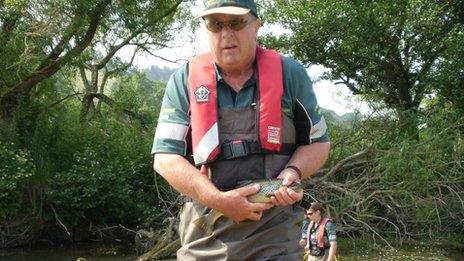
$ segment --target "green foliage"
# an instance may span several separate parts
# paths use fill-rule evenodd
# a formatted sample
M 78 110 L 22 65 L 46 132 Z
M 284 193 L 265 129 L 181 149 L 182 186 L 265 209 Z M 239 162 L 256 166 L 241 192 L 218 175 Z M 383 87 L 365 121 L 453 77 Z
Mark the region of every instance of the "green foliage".
M 22 207 L 21 203 L 22 192 L 25 186 L 34 174 L 35 170 L 33 161 L 28 152 L 17 148 L 14 143 L 8 143 L 0 142 L 0 218 L 2 218 L 16 214 Z
M 152 82 L 147 78 L 145 74 L 135 73 L 130 75 L 125 76 L 119 79 L 116 85 L 117 86 L 113 86 L 113 97 L 120 107 L 125 108 L 131 110 L 142 107 L 147 99 L 150 99 L 152 91 Z
M 13 86 L 20 83 L 27 77 L 34 73 L 45 62 L 52 62 L 47 58 L 53 46 L 57 46 L 57 41 L 63 39 L 63 45 L 71 46 L 72 44 L 69 39 L 72 34 L 79 38 L 83 38 L 89 25 L 90 16 L 93 10 L 99 1 L 95 1 L 91 4 L 87 1 L 74 2 L 70 1 L 64 1 L 52 2 L 37 0 L 31 1 L 7 1 L 3 10 L 1 11 L 0 20 L 8 25 L 6 30 L 2 30 L 0 41 L 1 46 L 0 53 L 3 59 L 0 62 L 0 87 L 4 88 Z M 55 52 L 60 50 L 57 47 Z
M 171 41 L 181 28 L 189 28 L 191 18 L 190 10 L 179 0 L 112 1 L 108 0 L 90 1 L 45 1 L 41 0 L 21 1 L 6 1 L 0 7 L 0 58 L 0 118 L 11 118 L 18 104 L 21 97 L 29 98 L 39 83 L 51 77 L 67 65 L 79 66 L 83 70 L 88 69 L 95 73 L 101 70 L 105 79 L 110 78 L 127 69 L 131 62 L 123 61 L 113 57 L 120 49 L 127 45 L 136 46 L 134 53 L 143 50 L 152 52 L 165 46 L 167 42 Z M 103 89 L 105 84 L 98 84 L 98 75 L 90 84 L 86 84 L 87 92 L 96 93 L 99 88 Z
M 439 98 L 429 101 L 421 118 L 421 126 L 419 130 L 419 141 L 402 134 L 406 131 L 396 119 L 383 116 L 371 117 L 331 133 L 331 142 L 333 146 L 329 166 L 333 166 L 355 153 L 368 148 L 370 152 L 361 158 L 356 158 L 350 161 L 332 177 L 330 182 L 315 183 L 310 196 L 330 203 L 332 216 L 341 223 L 356 227 L 358 232 L 389 238 L 394 237 L 398 243 L 413 235 L 428 235 L 432 233 L 434 238 L 446 238 L 445 233 L 462 233 L 464 228 L 461 221 L 464 217 L 463 205 L 464 193 L 464 170 L 461 163 L 464 156 L 463 135 L 461 130 L 464 125 L 464 118 L 450 106 L 443 106 Z M 329 122 L 329 126 L 336 127 L 336 122 Z
M 70 225 L 75 226 L 86 220 L 90 220 L 96 224 L 113 223 L 130 220 L 137 217 L 130 207 L 131 186 L 127 181 L 127 174 L 122 172 L 120 166 L 116 165 L 114 161 L 110 162 L 98 155 L 94 148 L 87 148 L 85 151 L 75 154 L 75 162 L 70 169 L 56 174 L 50 185 L 49 198 L 62 217 L 65 223 Z
M 148 80 L 146 73 L 135 72 L 119 78 L 111 87 L 114 99 L 118 107 L 130 110 L 143 118 L 145 123 L 153 123 L 152 120 L 158 116 L 165 85 L 164 82 Z
M 370 101 L 383 102 L 388 108 L 396 110 L 401 113 L 405 111 L 416 112 L 427 94 L 441 89 L 440 85 L 435 84 L 437 70 L 443 72 L 448 77 L 454 73 L 456 81 L 462 74 L 462 70 L 456 70 L 451 74 L 444 69 L 452 64 L 461 63 L 463 41 L 462 40 L 463 28 L 458 16 L 447 6 L 446 1 L 411 0 L 397 1 L 361 1 L 339 0 L 335 1 L 317 0 L 312 1 L 300 0 L 291 1 L 285 0 L 270 1 L 263 3 L 268 22 L 281 24 L 286 30 L 284 35 L 277 36 L 270 34 L 262 39 L 265 44 L 289 53 L 305 64 L 319 64 L 331 69 L 326 78 L 344 83 L 355 94 L 361 95 Z M 445 86 L 458 94 L 462 87 L 458 83 L 442 81 Z M 414 126 L 414 120 L 408 127 Z
M 153 207 L 157 201 L 156 195 L 153 191 L 154 183 L 149 150 L 151 143 L 151 135 L 141 134 L 142 130 L 137 125 L 127 128 L 124 124 L 112 119 L 102 119 L 98 122 L 79 125 L 72 119 L 60 118 L 60 128 L 53 130 L 56 140 L 51 145 L 54 149 L 45 153 L 48 162 L 58 158 L 61 159 L 54 163 L 55 174 L 48 176 L 47 182 L 49 187 L 47 196 L 65 224 L 76 226 L 89 222 L 96 224 L 113 224 L 120 223 L 129 226 L 134 226 L 143 222 L 153 214 Z
M 23 101 L 18 109 L 12 125 L 1 126 L 3 144 L 13 141 L 24 150 L 5 147 L 8 153 L 21 155 L 22 151 L 27 151 L 28 162 L 22 169 L 32 168 L 33 174 L 27 176 L 7 170 L 5 175 L 12 175 L 17 179 L 7 179 L 8 183 L 3 182 L 3 173 L 1 185 L 2 193 L 2 215 L 10 220 L 17 219 L 31 208 L 31 217 L 51 222 L 39 225 L 39 229 L 47 229 L 50 224 L 56 225 L 57 216 L 68 228 L 80 229 L 89 225 L 101 226 L 115 224 L 122 224 L 128 227 L 135 227 L 154 218 L 160 218 L 163 197 L 172 193 L 168 185 L 160 179 L 154 180 L 150 154 L 153 134 L 151 130 L 156 118 L 164 84 L 148 81 L 144 74 L 133 74 L 122 77 L 116 81 L 114 95 L 117 107 L 130 109 L 144 116 L 145 126 L 141 121 L 134 119 L 129 122 L 108 106 L 101 111 L 106 117 L 99 117 L 89 122 L 79 122 L 80 100 L 70 99 L 52 106 L 60 97 L 59 93 L 73 83 L 62 73 L 57 81 L 47 81 L 41 84 L 55 85 L 55 89 L 48 86 L 39 86 L 35 101 Z M 0 162 L 4 167 L 19 165 L 12 157 L 5 157 Z M 2 189 L 8 185 L 8 190 Z
M 334 166 L 359 151 L 372 149 L 363 159 L 348 162 L 329 179 L 311 189 L 312 197 L 329 201 L 335 217 L 358 233 L 370 233 L 372 227 L 386 237 L 446 232 L 462 233 L 464 187 L 462 161 L 464 157 L 462 112 L 463 104 L 463 30 L 459 8 L 452 9 L 443 1 L 375 1 L 277 0 L 263 4 L 267 21 L 281 23 L 289 33 L 280 37 L 265 37 L 263 42 L 291 54 L 306 64 L 315 63 L 324 65 L 332 70 L 324 78 L 343 81 L 347 86 L 370 101 L 387 104 L 381 114 L 368 117 L 358 114 L 342 119 L 333 114 L 326 114 L 333 148 L 327 166 Z M 90 121 L 79 122 L 81 102 L 76 84 L 77 66 L 86 64 L 90 67 L 101 60 L 114 46 L 134 33 L 140 32 L 130 43 L 138 46 L 159 48 L 174 37 L 178 30 L 186 26 L 190 14 L 185 6 L 159 20 L 164 13 L 176 1 L 109 1 L 91 44 L 82 54 L 63 61 L 64 67 L 51 79 L 43 80 L 21 99 L 11 122 L 0 122 L 0 219 L 15 220 L 27 214 L 46 222 L 34 224 L 39 230 L 57 226 L 56 219 L 77 230 L 93 226 L 122 224 L 131 228 L 163 216 L 165 210 L 172 207 L 174 192 L 162 178 L 154 179 L 149 152 L 165 84 L 148 78 L 146 74 L 132 70 L 128 74 L 122 59 L 113 59 L 98 70 L 111 72 L 111 88 L 104 91 L 111 100 Z M 53 62 L 47 58 L 55 47 L 57 57 L 62 57 L 83 39 L 97 5 L 104 1 L 10 1 L 0 1 L 0 97 L 14 86 L 33 74 L 37 69 Z M 414 139 L 408 133 L 410 125 L 417 128 Z M 438 94 L 434 99 L 423 99 L 431 92 Z M 172 201 L 168 206 L 163 205 L 166 198 Z M 138 31 L 143 26 L 143 33 Z
M 460 115 L 464 115 L 464 62 L 462 58 L 464 55 L 464 20 L 463 23 L 455 28 L 457 32 L 455 37 L 448 38 L 446 43 L 448 50 L 446 55 L 441 62 L 441 66 L 437 73 L 437 86 L 439 86 L 439 93 L 443 100 L 452 102 L 453 105 Z

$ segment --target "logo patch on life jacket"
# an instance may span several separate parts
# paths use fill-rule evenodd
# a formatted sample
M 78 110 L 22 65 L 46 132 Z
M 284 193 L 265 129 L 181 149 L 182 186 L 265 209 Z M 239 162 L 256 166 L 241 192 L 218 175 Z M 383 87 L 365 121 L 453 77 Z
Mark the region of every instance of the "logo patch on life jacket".
M 196 102 L 199 103 L 208 102 L 209 98 L 210 91 L 209 90 L 206 86 L 202 85 L 194 92 L 196 98 Z
M 280 127 L 268 126 L 268 134 L 267 141 L 270 143 L 279 144 L 280 142 Z

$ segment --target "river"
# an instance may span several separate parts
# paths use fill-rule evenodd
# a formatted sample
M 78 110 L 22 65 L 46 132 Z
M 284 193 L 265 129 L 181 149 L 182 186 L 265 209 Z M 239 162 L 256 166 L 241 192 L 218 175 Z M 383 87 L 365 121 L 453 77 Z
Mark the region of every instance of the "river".
M 29 261 L 75 261 L 79 258 L 83 258 L 88 261 L 121 261 L 136 260 L 137 256 L 135 253 L 129 253 L 125 250 L 119 247 L 113 246 L 103 246 L 99 247 L 91 246 L 80 246 L 76 247 L 48 247 L 28 248 L 9 250 L 0 250 L 0 260 Z M 395 249 L 374 247 L 365 248 L 359 247 L 354 249 L 341 245 L 337 261 L 366 260 L 434 260 L 445 261 L 464 260 L 464 251 L 452 248 L 448 249 L 441 247 L 432 247 L 422 244 L 418 246 L 404 246 Z

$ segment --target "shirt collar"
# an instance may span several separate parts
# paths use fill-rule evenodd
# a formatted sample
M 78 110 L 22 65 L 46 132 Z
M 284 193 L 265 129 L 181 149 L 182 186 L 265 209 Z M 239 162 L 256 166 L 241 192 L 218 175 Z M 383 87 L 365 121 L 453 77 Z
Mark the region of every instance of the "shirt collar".
M 214 68 L 216 76 L 217 83 L 218 82 L 222 82 L 223 80 L 219 66 L 218 67 L 216 63 L 214 63 Z M 250 80 L 254 80 L 254 82 L 256 81 L 258 77 L 257 73 L 256 58 L 253 63 L 254 71 L 251 77 L 247 82 L 245 85 L 247 85 L 248 84 Z

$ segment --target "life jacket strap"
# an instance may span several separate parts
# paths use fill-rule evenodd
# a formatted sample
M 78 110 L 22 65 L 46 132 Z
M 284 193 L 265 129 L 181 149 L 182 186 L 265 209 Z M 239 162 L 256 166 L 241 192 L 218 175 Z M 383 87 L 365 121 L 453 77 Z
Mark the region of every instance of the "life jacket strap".
M 266 152 L 262 149 L 260 144 L 258 141 L 248 140 L 231 140 L 233 141 L 226 140 L 221 146 L 221 152 L 219 158 L 222 159 L 232 159 L 239 158 L 254 154 L 265 154 Z M 292 155 L 296 149 L 296 144 L 291 144 L 283 143 L 279 152 L 269 152 L 269 153 L 285 155 Z

